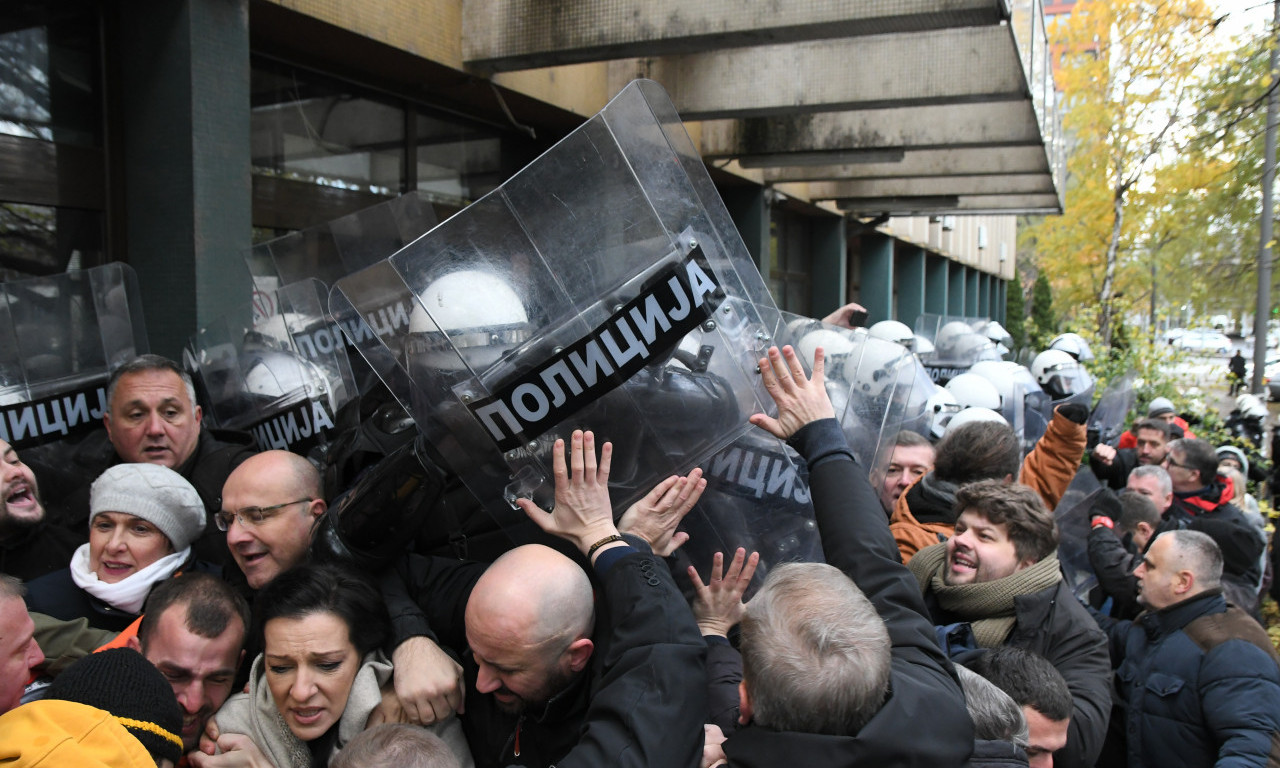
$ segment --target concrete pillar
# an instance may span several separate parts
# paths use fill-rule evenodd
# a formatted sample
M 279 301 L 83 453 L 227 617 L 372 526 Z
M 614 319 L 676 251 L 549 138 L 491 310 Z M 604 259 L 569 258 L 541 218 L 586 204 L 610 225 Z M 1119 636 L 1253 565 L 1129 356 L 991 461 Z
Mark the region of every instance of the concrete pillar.
M 924 311 L 930 313 L 941 315 L 947 314 L 949 292 L 948 288 L 949 278 L 949 261 L 935 254 L 925 254 L 925 296 Z
M 976 314 L 979 316 L 991 317 L 991 275 L 984 272 L 979 272 L 978 275 L 978 310 Z
M 252 298 L 242 252 L 251 245 L 250 100 L 248 0 L 135 0 L 119 4 L 118 28 L 120 47 L 119 96 L 124 155 L 121 165 L 125 181 L 127 260 L 138 273 L 152 351 L 176 358 L 187 338 L 202 326 Z
M 993 317 L 998 318 L 999 322 L 1003 325 L 1007 322 L 1007 289 L 1008 285 L 1007 281 L 995 277 L 995 305 L 993 308 Z
M 765 189 L 757 186 L 726 187 L 718 190 L 754 262 L 768 283 L 770 228 L 769 207 L 764 195 Z
M 893 239 L 887 236 L 873 232 L 861 235 L 861 288 L 859 301 L 868 311 L 867 325 L 893 317 L 893 300 L 894 266 Z
M 813 317 L 822 317 L 848 302 L 847 295 L 847 245 L 845 233 L 845 221 L 843 217 L 830 216 L 810 219 L 812 310 Z
M 897 306 L 896 319 L 914 328 L 914 324 L 918 315 L 925 311 L 926 301 L 926 259 L 924 250 L 918 246 L 900 242 L 895 265 L 895 272 L 897 291 Z
M 976 269 L 966 268 L 966 279 L 965 284 L 966 288 L 965 297 L 965 309 L 963 314 L 967 317 L 973 317 L 978 315 L 978 292 L 979 274 Z
M 962 316 L 966 314 L 965 307 L 967 274 L 968 270 L 964 265 L 956 262 L 949 262 L 948 297 L 946 314 L 954 316 Z

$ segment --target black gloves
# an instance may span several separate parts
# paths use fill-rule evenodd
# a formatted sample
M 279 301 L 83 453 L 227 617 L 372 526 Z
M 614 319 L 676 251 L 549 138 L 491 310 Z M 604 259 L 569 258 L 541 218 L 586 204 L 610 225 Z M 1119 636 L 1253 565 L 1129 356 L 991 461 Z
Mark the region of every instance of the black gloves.
M 1088 407 L 1080 403 L 1067 403 L 1057 407 L 1056 411 L 1060 414 L 1074 423 L 1082 425 L 1086 423 L 1090 414 Z

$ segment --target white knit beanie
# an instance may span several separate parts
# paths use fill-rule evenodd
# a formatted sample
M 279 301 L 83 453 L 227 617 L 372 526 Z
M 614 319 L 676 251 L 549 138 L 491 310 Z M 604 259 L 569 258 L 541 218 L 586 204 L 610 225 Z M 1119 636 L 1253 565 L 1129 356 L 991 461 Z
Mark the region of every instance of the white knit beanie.
M 117 512 L 136 516 L 153 524 L 168 538 L 175 552 L 185 549 L 204 531 L 206 519 L 204 504 L 194 487 L 178 473 L 161 465 L 146 463 L 125 463 L 110 467 L 91 485 L 90 500 L 90 521 L 98 514 L 105 512 Z

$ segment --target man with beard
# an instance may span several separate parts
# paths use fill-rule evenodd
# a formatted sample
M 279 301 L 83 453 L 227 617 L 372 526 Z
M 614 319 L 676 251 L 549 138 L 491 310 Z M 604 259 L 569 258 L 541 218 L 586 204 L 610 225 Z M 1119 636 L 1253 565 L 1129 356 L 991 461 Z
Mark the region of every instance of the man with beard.
M 46 516 L 34 474 L 30 468 L 22 462 L 14 448 L 6 441 L 0 439 L 0 572 L 27 581 L 67 566 L 80 541 L 75 535 L 64 529 L 46 524 Z
M 1109 656 L 1105 638 L 1062 577 L 1057 555 L 1058 533 L 1054 518 L 1034 491 L 1021 485 L 988 480 L 961 487 L 956 493 L 957 520 L 952 539 L 919 551 L 908 565 L 918 581 L 934 623 L 949 645 L 948 651 L 962 663 L 967 652 L 1013 645 L 1046 658 L 1067 682 L 1073 704 L 1066 746 L 1054 753 L 1054 764 L 1062 768 L 1092 767 L 1103 743 L 1111 704 Z
M 516 547 L 488 566 L 448 559 L 414 557 L 401 563 L 403 577 L 442 643 L 461 657 L 466 689 L 461 721 L 477 768 L 518 764 L 532 768 L 577 765 L 683 765 L 691 737 L 700 751 L 706 706 L 705 642 L 660 556 L 675 550 L 675 526 L 706 488 L 698 473 L 662 482 L 646 500 L 623 515 L 616 529 L 608 514 L 596 521 L 591 532 L 571 537 L 549 526 L 563 515 L 565 470 L 562 445 L 556 446 L 556 505 L 551 515 L 522 498 L 519 505 L 541 528 L 574 541 L 596 576 L 597 591 L 581 564 L 540 543 Z M 575 479 L 581 476 L 585 456 L 586 477 L 596 476 L 594 434 L 575 431 L 571 440 Z M 599 472 L 607 477 L 606 453 L 601 453 Z M 673 698 L 668 688 L 690 688 Z
M 244 656 L 244 639 L 251 624 L 248 604 L 232 587 L 211 574 L 188 573 L 159 583 L 149 597 L 136 635 L 128 638 L 127 645 L 140 653 L 163 673 L 172 688 L 183 713 L 181 736 L 184 754 L 195 750 L 207 722 L 232 693 L 237 670 Z
M 1118 491 L 1125 488 L 1129 474 L 1138 466 L 1158 466 L 1164 461 L 1170 437 L 1170 426 L 1165 422 L 1154 417 L 1136 423 L 1132 430 L 1136 437 L 1136 445 L 1132 448 L 1117 449 L 1105 444 L 1096 446 L 1090 458 L 1090 468 L 1098 479 Z

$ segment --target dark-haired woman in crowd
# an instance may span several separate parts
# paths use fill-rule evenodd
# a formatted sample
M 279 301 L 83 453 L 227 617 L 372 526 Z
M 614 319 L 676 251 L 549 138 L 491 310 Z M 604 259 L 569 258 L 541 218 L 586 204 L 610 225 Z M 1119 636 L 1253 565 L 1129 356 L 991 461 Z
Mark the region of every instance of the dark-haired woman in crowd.
M 234 750 L 242 742 L 233 735 L 242 733 L 274 768 L 324 768 L 343 745 L 363 731 L 370 714 L 381 701 L 381 687 L 391 679 L 392 667 L 380 649 L 389 634 L 390 620 L 378 590 L 360 574 L 334 564 L 310 564 L 283 573 L 260 591 L 254 606 L 255 626 L 265 651 L 253 662 L 248 693 L 233 695 L 215 715 L 213 728 L 218 734 L 217 748 Z M 465 768 L 473 765 L 459 722 L 453 717 L 428 728 L 444 740 Z M 200 765 L 222 764 L 216 759 L 204 760 L 197 756 Z M 254 765 L 258 761 L 249 759 L 235 763 Z

